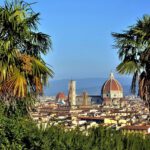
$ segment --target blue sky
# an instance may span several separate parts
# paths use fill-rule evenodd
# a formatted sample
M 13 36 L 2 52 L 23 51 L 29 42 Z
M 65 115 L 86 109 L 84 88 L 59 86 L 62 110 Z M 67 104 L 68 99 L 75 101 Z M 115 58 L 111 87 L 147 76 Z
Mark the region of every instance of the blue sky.
M 97 77 L 106 77 L 111 71 L 115 71 L 116 66 L 119 62 L 117 54 L 117 50 L 113 49 L 112 46 L 114 41 L 111 35 L 111 32 L 120 32 L 123 30 L 127 29 L 127 27 L 134 24 L 138 18 L 140 18 L 145 14 L 150 14 L 150 1 L 146 0 L 25 0 L 28 2 L 36 2 L 38 3 L 32 6 L 35 11 L 41 13 L 41 19 L 39 27 L 39 31 L 45 32 L 50 35 L 52 40 L 53 46 L 53 51 L 48 54 L 45 58 L 46 62 L 51 65 L 55 73 L 54 79 L 76 78 Z M 1 0 L 0 4 L 4 3 Z

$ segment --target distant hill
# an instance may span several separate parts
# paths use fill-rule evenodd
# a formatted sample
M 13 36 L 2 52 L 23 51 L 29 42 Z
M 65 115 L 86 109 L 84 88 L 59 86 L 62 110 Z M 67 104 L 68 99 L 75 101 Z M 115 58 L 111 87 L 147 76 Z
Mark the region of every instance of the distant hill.
M 82 94 L 83 91 L 87 91 L 89 95 L 99 95 L 101 94 L 101 90 L 102 86 L 107 79 L 108 78 L 86 78 L 84 79 L 74 79 L 76 82 L 76 91 L 78 95 Z M 65 79 L 61 80 L 52 80 L 50 81 L 48 86 L 44 88 L 44 94 L 48 96 L 55 96 L 59 91 L 64 92 L 67 96 L 68 91 L 68 87 L 69 79 Z M 121 84 L 122 86 L 124 91 L 124 95 L 129 95 L 131 94 L 130 91 L 131 78 L 119 78 L 117 79 Z

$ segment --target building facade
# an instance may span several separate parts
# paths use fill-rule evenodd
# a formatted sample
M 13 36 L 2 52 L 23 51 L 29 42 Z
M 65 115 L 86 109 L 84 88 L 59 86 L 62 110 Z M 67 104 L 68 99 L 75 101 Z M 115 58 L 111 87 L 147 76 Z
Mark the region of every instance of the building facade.
M 115 78 L 113 74 L 114 73 L 111 73 L 109 78 L 103 85 L 101 90 L 101 94 L 105 105 L 111 104 L 115 104 L 117 105 L 123 97 L 123 89 L 121 85 Z

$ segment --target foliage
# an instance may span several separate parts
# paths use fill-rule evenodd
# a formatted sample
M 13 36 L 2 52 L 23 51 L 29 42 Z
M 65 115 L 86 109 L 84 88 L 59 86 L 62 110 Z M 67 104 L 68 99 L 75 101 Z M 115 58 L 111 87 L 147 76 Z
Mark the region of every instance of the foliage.
M 34 149 L 41 150 L 39 149 L 46 150 L 92 150 L 142 150 L 146 150 L 150 148 L 149 137 L 146 137 L 144 140 L 143 137 L 139 135 L 134 135 L 132 134 L 127 137 L 119 132 L 114 131 L 100 127 L 89 131 L 91 135 L 87 136 L 80 131 L 78 130 L 74 130 L 65 132 L 64 130 L 59 127 L 50 127 L 44 131 L 37 128 L 37 127 L 31 120 L 27 119 L 17 118 L 16 120 L 12 119 L 4 119 L 1 126 L 0 135 L 0 148 L 3 149 Z
M 51 41 L 49 36 L 45 34 L 38 31 L 39 13 L 34 12 L 29 4 L 23 1 L 19 0 L 14 0 L 8 1 L 6 0 L 4 6 L 0 6 L 0 69 L 1 67 L 0 74 L 0 96 L 8 100 L 13 98 L 20 97 L 20 98 L 25 97 L 29 94 L 35 94 L 42 93 L 43 89 L 43 85 L 45 85 L 47 80 L 48 76 L 53 76 L 53 72 L 47 65 L 43 59 L 42 60 L 41 54 L 47 54 L 51 46 Z
M 122 74 L 133 74 L 133 78 L 131 87 L 131 91 L 135 94 L 136 88 L 137 83 L 139 87 L 139 94 L 143 100 L 145 100 L 146 103 L 150 111 L 150 39 L 150 16 L 144 14 L 143 18 L 139 19 L 138 20 L 135 25 L 129 27 L 128 30 L 122 32 L 124 33 L 112 33 L 112 35 L 115 39 L 115 48 L 117 48 L 119 57 L 121 59 L 121 63 L 117 66 L 117 71 Z

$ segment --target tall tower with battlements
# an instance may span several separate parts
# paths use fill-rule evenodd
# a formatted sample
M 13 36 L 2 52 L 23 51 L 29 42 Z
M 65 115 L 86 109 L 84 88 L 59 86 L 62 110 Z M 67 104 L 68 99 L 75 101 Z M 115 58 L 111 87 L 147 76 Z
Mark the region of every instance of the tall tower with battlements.
M 69 88 L 68 97 L 71 108 L 72 107 L 76 105 L 76 81 L 72 80 L 69 82 Z

